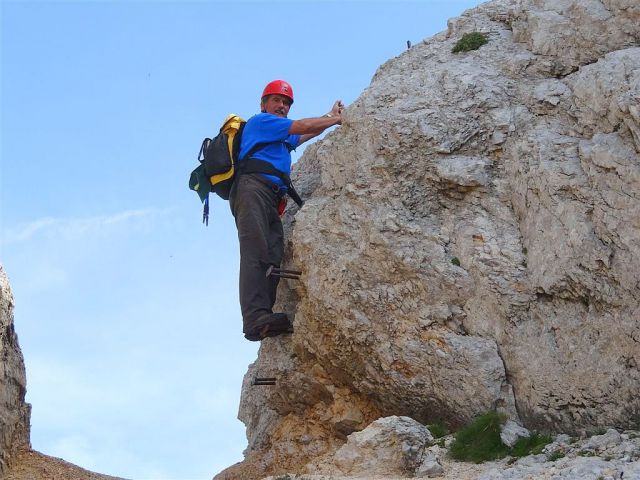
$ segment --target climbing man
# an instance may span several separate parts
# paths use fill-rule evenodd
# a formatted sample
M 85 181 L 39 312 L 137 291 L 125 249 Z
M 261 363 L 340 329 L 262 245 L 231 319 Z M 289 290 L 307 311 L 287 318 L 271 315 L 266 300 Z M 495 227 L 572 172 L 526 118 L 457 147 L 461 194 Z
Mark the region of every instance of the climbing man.
M 284 80 L 274 80 L 265 87 L 260 102 L 260 113 L 250 118 L 244 128 L 241 140 L 238 165 L 238 174 L 230 193 L 230 207 L 236 223 L 240 247 L 240 300 L 244 335 L 248 340 L 259 341 L 268 337 L 292 332 L 292 324 L 285 313 L 274 313 L 272 309 L 275 302 L 279 276 L 267 276 L 268 267 L 280 268 L 284 249 L 282 222 L 280 218 L 288 195 L 298 203 L 302 203 L 292 187 L 289 177 L 291 169 L 291 158 L 290 151 L 334 125 L 341 125 L 343 105 L 339 100 L 335 102 L 330 112 L 320 117 L 292 120 L 287 118 L 294 99 L 292 86 Z

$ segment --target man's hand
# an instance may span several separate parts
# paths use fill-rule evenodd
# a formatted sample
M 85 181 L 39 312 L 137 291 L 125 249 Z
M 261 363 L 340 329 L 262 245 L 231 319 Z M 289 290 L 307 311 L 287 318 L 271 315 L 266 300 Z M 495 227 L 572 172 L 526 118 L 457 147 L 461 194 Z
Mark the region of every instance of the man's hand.
M 330 112 L 320 117 L 303 119 L 294 121 L 289 129 L 289 134 L 296 134 L 301 135 L 299 145 L 318 135 L 331 126 L 342 124 L 342 111 L 344 107 L 343 103 L 338 99 L 334 104 Z
M 341 100 L 337 100 L 334 104 L 331 110 L 328 114 L 325 115 L 328 117 L 337 117 L 341 120 L 337 123 L 340 125 L 342 124 L 342 117 L 341 115 L 344 108 L 344 106 Z

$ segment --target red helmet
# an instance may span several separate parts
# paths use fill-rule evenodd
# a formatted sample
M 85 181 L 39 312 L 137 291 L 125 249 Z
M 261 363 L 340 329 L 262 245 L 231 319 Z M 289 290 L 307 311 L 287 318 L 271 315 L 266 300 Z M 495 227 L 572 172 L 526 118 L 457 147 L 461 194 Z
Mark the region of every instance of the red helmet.
M 294 100 L 293 93 L 293 89 L 289 83 L 283 80 L 275 80 L 267 84 L 263 92 L 262 97 L 263 98 L 268 95 L 277 94 L 283 95 L 291 99 L 292 104 Z

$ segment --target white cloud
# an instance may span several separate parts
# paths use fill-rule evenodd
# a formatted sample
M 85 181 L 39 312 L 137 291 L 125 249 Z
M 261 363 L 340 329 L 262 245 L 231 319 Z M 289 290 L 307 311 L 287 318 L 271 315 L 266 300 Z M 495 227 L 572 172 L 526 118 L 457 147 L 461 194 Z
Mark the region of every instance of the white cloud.
M 6 245 L 20 243 L 34 239 L 41 235 L 70 238 L 76 238 L 102 231 L 107 228 L 117 226 L 126 226 L 132 222 L 149 221 L 167 215 L 172 209 L 161 209 L 150 208 L 131 210 L 105 215 L 83 218 L 60 218 L 46 217 L 12 227 L 7 228 L 3 240 Z

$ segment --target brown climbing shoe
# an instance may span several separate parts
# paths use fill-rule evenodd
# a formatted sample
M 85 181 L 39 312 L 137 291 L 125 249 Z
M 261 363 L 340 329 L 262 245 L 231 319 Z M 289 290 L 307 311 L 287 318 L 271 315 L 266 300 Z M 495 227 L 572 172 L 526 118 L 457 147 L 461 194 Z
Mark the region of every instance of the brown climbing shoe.
M 254 327 L 249 332 L 245 333 L 245 338 L 251 341 L 262 341 L 264 338 L 277 336 L 283 334 L 293 333 L 293 326 L 286 315 L 283 313 L 273 313 L 262 317 L 256 321 Z

